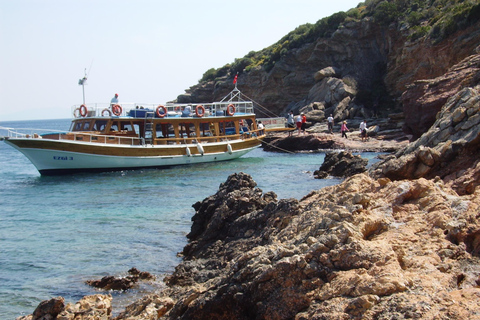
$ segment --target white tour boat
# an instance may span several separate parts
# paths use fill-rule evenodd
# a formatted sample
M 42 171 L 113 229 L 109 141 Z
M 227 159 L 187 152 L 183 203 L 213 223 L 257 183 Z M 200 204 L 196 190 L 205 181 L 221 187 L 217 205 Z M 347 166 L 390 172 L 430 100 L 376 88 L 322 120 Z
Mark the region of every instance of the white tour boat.
M 42 132 L 38 130 L 20 130 L 7 127 L 4 141 L 24 154 L 34 165 L 42 175 L 51 175 L 87 171 L 104 171 L 143 168 L 152 168 L 229 160 L 237 158 L 260 146 L 265 135 L 264 129 L 258 128 L 252 101 L 243 101 L 240 91 L 236 88 L 220 102 L 200 104 L 167 104 L 163 105 L 151 104 L 83 104 L 72 107 L 73 118 L 69 132 Z

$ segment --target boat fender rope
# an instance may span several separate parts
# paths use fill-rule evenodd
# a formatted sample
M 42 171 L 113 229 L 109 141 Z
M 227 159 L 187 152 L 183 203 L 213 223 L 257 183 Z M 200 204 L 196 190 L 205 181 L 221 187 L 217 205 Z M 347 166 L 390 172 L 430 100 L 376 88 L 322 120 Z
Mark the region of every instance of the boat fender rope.
M 203 117 L 205 114 L 205 107 L 204 109 L 203 105 L 197 105 L 195 109 L 196 116 L 199 117 Z
M 162 118 L 166 116 L 167 114 L 167 110 L 164 105 L 159 105 L 156 110 L 156 115 L 160 118 Z M 163 114 L 162 112 L 163 110 Z
M 227 107 L 227 108 L 226 112 L 228 116 L 232 116 L 234 115 L 236 110 L 234 105 L 233 104 L 229 104 Z
M 88 112 L 87 107 L 83 104 L 82 104 L 79 109 L 79 112 L 81 117 L 85 117 L 86 116 Z
M 119 105 L 117 104 L 113 106 L 112 109 L 114 115 L 119 116 L 121 115 L 122 111 L 122 107 Z

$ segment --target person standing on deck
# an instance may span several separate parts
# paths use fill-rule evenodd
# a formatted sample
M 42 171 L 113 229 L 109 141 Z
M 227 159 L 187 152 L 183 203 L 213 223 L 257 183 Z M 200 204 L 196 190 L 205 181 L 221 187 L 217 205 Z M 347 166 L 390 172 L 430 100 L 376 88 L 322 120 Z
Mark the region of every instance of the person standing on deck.
M 113 98 L 112 97 L 110 104 L 110 106 L 113 110 L 113 106 L 118 104 L 119 100 L 118 99 L 118 95 L 116 92 Z

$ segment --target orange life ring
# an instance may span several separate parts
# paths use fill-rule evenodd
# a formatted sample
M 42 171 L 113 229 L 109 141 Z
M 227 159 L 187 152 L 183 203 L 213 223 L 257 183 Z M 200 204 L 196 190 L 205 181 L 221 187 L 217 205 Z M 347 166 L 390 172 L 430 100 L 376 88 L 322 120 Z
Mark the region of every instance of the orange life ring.
M 108 108 L 104 108 L 106 109 L 103 109 L 101 115 L 104 116 L 105 116 L 105 112 L 107 112 L 107 115 L 110 116 L 111 116 L 111 112 Z
M 199 117 L 203 117 L 205 114 L 205 107 L 204 109 L 203 105 L 197 105 L 195 109 L 196 116 Z
M 117 104 L 113 106 L 112 109 L 113 114 L 117 116 L 120 116 L 122 112 L 122 107 L 119 105 Z
M 227 108 L 226 112 L 228 116 L 232 116 L 234 115 L 236 110 L 234 105 L 233 104 L 229 104 L 227 107 Z
M 81 117 L 85 117 L 87 115 L 88 111 L 86 106 L 82 104 L 79 109 L 79 112 Z
M 166 116 L 167 114 L 167 110 L 163 105 L 159 105 L 156 110 L 156 115 L 160 118 L 162 118 Z M 160 112 L 163 111 L 163 113 Z

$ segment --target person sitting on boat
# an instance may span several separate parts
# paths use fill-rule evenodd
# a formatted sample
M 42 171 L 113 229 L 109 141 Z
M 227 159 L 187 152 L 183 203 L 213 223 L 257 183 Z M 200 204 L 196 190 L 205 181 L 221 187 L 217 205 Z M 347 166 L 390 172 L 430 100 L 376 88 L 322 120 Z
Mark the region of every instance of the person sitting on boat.
M 183 109 L 182 114 L 181 116 L 184 117 L 190 117 L 192 113 L 192 107 L 189 105 L 188 105 Z

